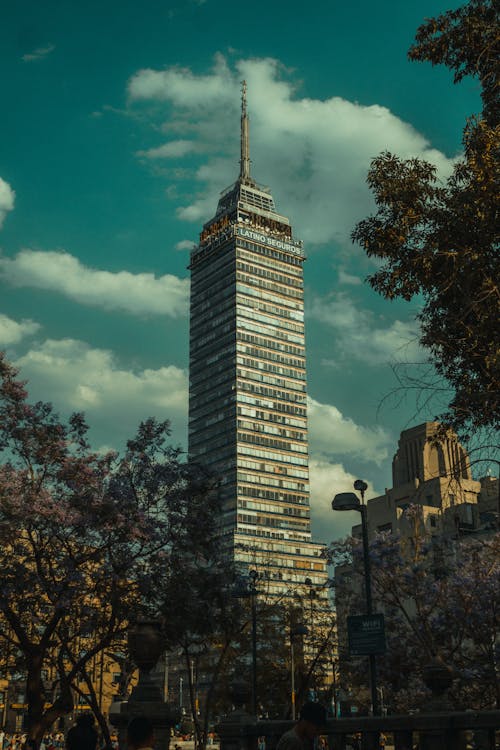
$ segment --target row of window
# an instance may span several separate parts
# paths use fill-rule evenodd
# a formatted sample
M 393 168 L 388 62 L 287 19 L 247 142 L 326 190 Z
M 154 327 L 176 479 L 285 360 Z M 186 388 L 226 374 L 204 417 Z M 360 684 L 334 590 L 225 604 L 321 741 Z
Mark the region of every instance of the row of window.
M 225 391 L 219 390 L 212 394 L 212 401 L 218 400 L 216 404 L 210 403 L 207 407 L 207 403 L 204 399 L 202 402 L 191 399 L 189 407 L 189 421 L 190 431 L 193 429 L 194 423 L 198 421 L 208 414 L 208 415 L 216 408 L 223 410 L 227 408 L 233 408 L 236 394 Z
M 241 391 L 245 391 L 248 393 L 254 393 L 259 396 L 269 396 L 272 398 L 277 398 L 283 401 L 295 401 L 299 403 L 305 404 L 306 398 L 305 394 L 301 393 L 292 393 L 288 391 L 281 391 L 276 388 L 268 388 L 263 385 L 254 385 L 243 380 L 238 383 L 238 387 Z
M 192 299 L 196 300 L 200 300 L 202 295 L 207 289 L 222 288 L 229 285 L 229 280 L 235 275 L 235 255 L 232 247 L 228 246 L 222 251 L 203 265 L 199 265 L 191 274 L 191 285 Z
M 273 552 L 272 561 L 273 565 L 280 568 L 290 568 L 295 567 L 296 555 L 302 560 L 309 558 L 311 568 L 318 570 L 325 571 L 327 564 L 323 561 L 317 561 L 313 558 L 317 558 L 322 555 L 323 545 L 315 544 L 304 539 L 300 547 L 289 544 L 284 545 L 280 542 L 267 544 L 262 554 L 259 554 L 259 550 L 255 550 L 258 554 L 254 555 L 254 550 L 250 550 L 250 554 L 253 555 L 253 559 L 244 554 L 245 550 L 243 548 L 237 557 L 243 561 L 246 559 L 256 565 L 269 565 L 269 552 Z M 314 582 L 320 583 L 323 581 L 313 581 Z
M 308 445 L 301 445 L 274 438 L 269 438 L 262 434 L 248 433 L 238 432 L 238 441 L 240 442 L 263 446 L 297 453 L 308 454 Z
M 253 526 L 263 526 L 272 528 L 289 529 L 299 530 L 305 532 L 309 531 L 309 523 L 305 522 L 289 520 L 283 520 L 279 518 L 264 516 L 257 516 L 238 513 L 237 518 L 238 523 L 244 523 Z
M 254 485 L 263 485 L 266 487 L 276 487 L 282 490 L 293 490 L 304 493 L 304 495 L 297 495 L 286 492 L 283 493 L 283 498 L 280 491 L 279 496 L 274 499 L 284 499 L 301 504 L 308 502 L 307 487 L 303 481 L 290 481 L 282 479 L 277 479 L 273 476 L 275 465 L 267 464 L 258 464 L 251 462 L 241 462 L 238 468 L 242 468 L 253 469 L 260 472 L 256 474 L 249 474 L 238 470 L 237 477 L 238 482 L 244 482 Z M 288 469 L 287 474 L 292 474 L 292 470 Z
M 263 311 L 280 319 L 289 319 L 303 322 L 304 318 L 304 313 L 302 308 L 290 309 L 284 305 L 282 306 L 279 305 L 280 300 L 273 299 L 269 301 L 262 300 L 262 295 L 258 294 L 248 287 L 238 283 L 237 292 L 237 299 L 239 304 L 244 304 L 248 309 Z
M 291 300 L 298 300 L 303 304 L 304 293 L 302 288 L 296 288 L 279 284 L 275 281 L 270 281 L 261 277 L 256 277 L 253 275 L 247 274 L 242 271 L 238 271 L 237 275 L 237 279 L 245 284 L 258 289 L 260 294 L 264 294 L 261 290 L 266 290 L 272 293 L 274 296 L 279 295 L 282 300 L 291 304 Z
M 287 290 L 286 293 L 281 292 L 281 288 L 275 285 L 271 290 L 266 286 L 267 291 L 264 291 L 260 283 L 260 280 L 254 279 L 254 283 L 245 285 L 241 281 L 236 284 L 236 291 L 243 293 L 252 297 L 256 297 L 266 302 L 294 310 L 304 310 L 304 296 L 301 292 L 297 292 L 293 289 Z
M 238 252 L 241 248 L 245 248 L 262 256 L 263 255 L 283 263 L 289 266 L 293 265 L 301 268 L 302 266 L 303 258 L 298 257 L 293 255 L 289 255 L 285 253 L 250 241 L 244 240 L 239 237 L 237 239 L 237 246 Z
M 242 500 L 238 499 L 238 506 L 242 506 L 259 510 L 265 510 L 269 513 L 282 513 L 309 518 L 309 503 L 307 498 L 300 495 L 295 495 L 290 492 L 275 492 L 272 490 L 264 490 L 254 487 L 244 487 L 238 486 L 238 495 L 243 495 L 243 497 L 262 498 L 265 500 L 271 500 L 283 503 L 292 503 L 295 505 L 301 505 L 306 506 L 306 511 L 299 508 L 284 508 L 274 505 L 264 505 L 261 503 L 253 503 L 249 500 Z
M 277 455 L 276 452 L 262 450 L 258 450 L 240 442 L 237 443 L 237 450 L 238 454 L 243 455 L 252 456 L 257 458 L 273 460 L 279 460 L 280 462 L 293 464 L 301 466 L 308 466 L 308 459 L 299 457 L 295 453 Z
M 243 500 L 239 498 L 238 501 L 238 508 L 243 508 L 249 511 L 257 511 L 262 513 L 271 514 L 270 519 L 274 516 L 278 517 L 278 523 L 279 521 L 279 517 L 287 516 L 285 520 L 288 524 L 289 520 L 288 516 L 292 516 L 300 519 L 304 519 L 305 523 L 301 521 L 300 525 L 308 526 L 309 512 L 308 508 L 285 508 L 263 502 L 248 500 Z M 260 517 L 260 516 L 253 514 L 253 518 Z M 272 525 L 276 525 L 273 520 Z
M 297 415 L 306 417 L 307 413 L 305 403 L 305 399 L 301 399 L 305 405 L 298 406 L 277 401 L 268 400 L 247 396 L 243 393 L 238 392 L 237 399 L 238 403 L 246 403 L 267 408 L 271 408 L 277 412 Z M 272 391 L 272 389 L 264 389 L 271 392 L 265 394 L 261 393 L 258 395 L 269 396 L 280 399 L 283 401 L 291 401 L 289 397 L 285 398 L 281 391 Z M 248 392 L 257 390 L 250 384 L 241 383 L 241 390 L 245 390 Z
M 236 305 L 236 317 L 239 326 L 243 324 L 244 320 L 250 319 L 252 321 L 263 323 L 271 327 L 272 330 L 279 330 L 300 333 L 304 336 L 304 325 L 301 323 L 295 323 L 283 318 L 278 318 L 272 317 L 268 314 L 261 313 L 251 309 L 238 301 Z
M 255 265 L 251 265 L 237 260 L 236 265 L 236 278 L 238 281 L 241 277 L 239 271 L 248 274 L 256 279 L 260 278 L 275 282 L 284 286 L 302 290 L 303 288 L 303 282 L 301 276 L 294 276 L 278 272 L 278 270 L 269 270 L 274 267 L 260 267 Z
M 238 407 L 237 412 L 238 416 L 243 416 L 251 418 L 264 420 L 265 422 L 270 423 L 282 424 L 287 426 L 298 427 L 303 429 L 307 429 L 307 421 L 305 418 L 301 419 L 296 419 L 265 411 L 253 408 L 253 409 L 245 407 Z
M 302 262 L 296 263 L 290 263 L 287 259 L 291 256 L 286 256 L 282 259 L 276 258 L 272 258 L 264 253 L 256 252 L 251 248 L 247 247 L 242 247 L 238 245 L 236 248 L 236 259 L 247 261 L 253 266 L 262 266 L 270 268 L 274 268 L 288 275 L 302 277 L 303 273 L 302 266 Z
M 191 373 L 190 382 L 190 393 L 203 392 L 203 384 L 208 384 L 209 388 L 213 388 L 227 381 L 233 382 L 235 374 L 234 363 L 228 362 L 226 368 L 223 363 L 213 368 L 196 368 L 195 372 Z
M 244 331 L 248 331 L 263 335 L 267 337 L 272 337 L 300 345 L 300 346 L 304 347 L 304 331 L 300 335 L 289 330 L 282 330 L 271 323 L 266 326 L 261 325 L 253 318 L 244 318 L 240 317 L 238 320 L 238 328 L 237 333 Z
M 236 352 L 249 355 L 257 359 L 258 362 L 267 361 L 278 362 L 287 366 L 291 366 L 305 370 L 305 357 L 297 358 L 290 355 L 279 354 L 273 351 L 269 351 L 252 346 L 238 343 L 236 347 Z
M 250 460 L 246 460 L 238 456 L 238 468 L 243 468 L 257 471 L 261 473 L 266 473 L 283 476 L 292 477 L 300 479 L 308 480 L 309 476 L 307 469 L 305 470 L 295 467 L 285 467 L 275 463 L 269 464 L 262 462 L 257 462 Z M 286 480 L 278 479 L 276 486 L 282 486 L 287 487 Z M 265 481 L 269 484 L 274 484 L 273 480 L 267 476 Z M 283 485 L 279 483 L 283 481 Z
M 262 433 L 268 435 L 275 435 L 280 437 L 303 442 L 307 442 L 307 433 L 305 430 L 299 431 L 295 430 L 291 430 L 284 428 L 276 427 L 264 422 L 256 422 L 238 419 L 237 424 L 239 428 L 252 432 Z
M 195 422 L 205 417 L 215 415 L 215 411 L 222 416 L 216 420 L 231 419 L 234 415 L 234 402 L 249 404 L 256 407 L 261 406 L 267 409 L 272 409 L 278 413 L 265 415 L 269 421 L 275 421 L 279 423 L 281 419 L 280 414 L 288 414 L 300 416 L 306 419 L 306 411 L 304 407 L 269 400 L 259 399 L 240 393 L 236 395 L 234 391 L 229 392 L 218 389 L 208 400 L 205 392 L 203 400 L 194 397 L 198 394 L 194 390 L 191 395 L 189 421 L 192 429 Z M 305 425 L 305 422 L 299 422 L 297 426 Z M 220 395 L 225 396 L 222 400 Z M 264 415 L 263 411 L 259 415 Z M 209 423 L 205 422 L 203 426 Z
M 203 315 L 191 318 L 190 338 L 197 341 L 200 335 L 211 330 L 219 328 L 228 320 L 234 320 L 236 312 L 233 300 L 227 300 L 218 305 L 214 305 L 210 311 Z
M 189 446 L 190 451 L 196 451 L 196 455 L 204 455 L 217 452 L 225 446 L 234 446 L 234 441 L 229 434 L 216 435 L 208 433 L 208 435 L 202 431 L 197 431 L 199 432 L 190 435 Z
M 191 318 L 199 317 L 209 310 L 214 300 L 221 301 L 235 296 L 235 274 L 233 271 L 231 274 L 204 289 L 192 290 L 190 309 Z
M 262 287 L 262 279 L 256 279 L 246 275 L 238 273 L 237 275 L 236 292 L 265 301 L 271 304 L 279 305 L 285 309 L 298 310 L 303 311 L 304 307 L 302 294 L 298 292 L 296 297 L 290 297 L 277 285 L 274 282 L 267 287 Z
M 234 395 L 233 393 L 232 403 L 225 408 L 218 402 L 211 400 L 208 404 L 205 400 L 202 402 L 198 402 L 190 401 L 189 410 L 189 421 L 191 425 L 205 417 L 213 418 L 217 414 L 222 414 L 221 419 L 230 419 L 235 415 L 234 402 Z
M 190 338 L 190 356 L 192 362 L 197 358 L 201 359 L 200 350 L 216 341 L 221 342 L 226 334 L 229 341 L 234 339 L 235 321 L 234 319 L 230 322 L 225 324 L 221 331 L 215 329 L 203 335 L 199 331 L 195 334 L 191 331 Z
M 234 310 L 234 305 L 235 295 L 234 293 L 225 297 L 216 297 L 212 295 L 208 297 L 206 309 L 196 310 L 191 310 L 191 334 L 195 335 L 196 329 L 210 324 L 214 328 L 215 321 L 219 319 L 220 315 L 228 311 Z
M 237 364 L 276 374 L 305 381 L 305 372 L 303 368 L 299 370 L 272 364 L 267 361 L 255 358 L 246 357 L 239 355 L 237 358 Z
M 297 378 L 297 382 L 279 377 L 268 375 L 264 375 L 256 371 L 252 370 L 237 368 L 237 377 L 243 380 L 269 384 L 279 388 L 286 388 L 291 391 L 299 391 L 305 393 L 306 389 L 306 385 L 303 379 Z
M 265 338 L 260 336 L 256 336 L 237 330 L 237 342 L 244 342 L 257 345 L 263 349 L 272 349 L 299 356 L 305 358 L 305 350 L 304 346 L 300 347 L 274 340 L 273 338 Z
M 221 349 L 219 348 L 210 355 L 205 358 L 205 366 L 209 366 L 214 364 L 220 360 L 227 361 L 228 358 L 234 358 L 234 342 L 232 341 Z

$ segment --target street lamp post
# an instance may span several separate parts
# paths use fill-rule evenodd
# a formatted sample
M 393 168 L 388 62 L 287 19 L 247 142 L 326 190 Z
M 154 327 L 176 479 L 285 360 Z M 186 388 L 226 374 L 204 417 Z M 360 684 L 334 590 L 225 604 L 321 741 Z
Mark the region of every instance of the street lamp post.
M 310 632 L 311 638 L 313 637 L 314 627 L 314 600 L 316 597 L 316 592 L 313 587 L 313 583 L 311 579 L 307 577 L 305 580 L 305 584 L 309 586 L 310 614 Z
M 258 575 L 257 571 L 251 570 L 249 573 L 250 580 L 251 582 L 249 586 L 251 601 L 252 635 L 252 703 L 253 713 L 256 718 L 258 714 L 257 697 L 257 627 L 256 604 L 256 594 L 257 596 L 256 582 Z
M 361 493 L 361 502 L 355 493 L 342 493 L 335 495 L 332 501 L 332 510 L 339 511 L 355 510 L 359 512 L 361 516 L 363 551 L 366 607 L 366 613 L 369 615 L 373 614 L 371 578 L 371 568 L 369 554 L 367 514 L 367 507 L 364 502 L 364 495 L 368 485 L 362 480 L 356 480 L 354 483 L 354 488 Z M 375 654 L 369 654 L 370 685 L 371 692 L 372 710 L 374 715 L 379 715 L 377 687 L 377 680 Z
M 250 570 L 248 574 L 249 578 L 249 583 L 240 580 L 238 587 L 234 590 L 233 595 L 236 598 L 245 598 L 250 597 L 251 611 L 251 632 L 252 646 L 251 650 L 252 662 L 252 706 L 253 714 L 257 716 L 258 707 L 257 692 L 257 600 L 257 591 L 256 582 L 259 576 L 257 570 Z
M 299 623 L 290 628 L 290 642 L 291 664 L 291 694 L 292 716 L 292 720 L 296 720 L 296 709 L 295 676 L 295 664 L 294 645 L 294 641 L 297 636 L 303 636 L 308 634 L 308 629 L 303 624 Z

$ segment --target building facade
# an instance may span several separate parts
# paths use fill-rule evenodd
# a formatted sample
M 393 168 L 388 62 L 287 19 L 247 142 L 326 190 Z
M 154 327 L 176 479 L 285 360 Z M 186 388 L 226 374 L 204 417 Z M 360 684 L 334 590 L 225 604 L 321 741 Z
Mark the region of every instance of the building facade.
M 440 423 L 426 422 L 402 432 L 393 460 L 392 469 L 393 486 L 382 495 L 369 500 L 367 506 L 367 517 L 370 536 L 382 531 L 405 533 L 405 520 L 404 511 L 411 505 L 419 507 L 422 530 L 433 534 L 458 535 L 471 533 L 481 529 L 491 521 L 485 518 L 487 489 L 494 492 L 491 487 L 495 482 L 477 481 L 472 478 L 469 456 L 452 430 L 443 433 Z
M 266 582 L 269 594 L 283 593 L 287 586 L 309 579 L 317 587 L 326 583 L 326 570 L 320 546 L 312 541 L 310 523 L 303 271 L 305 257 L 302 242 L 294 237 L 289 220 L 277 212 L 270 190 L 257 184 L 250 173 L 249 128 L 246 101 L 246 85 L 242 90 L 240 177 L 222 193 L 214 217 L 203 226 L 198 245 L 191 252 L 189 431 L 189 459 L 205 465 L 219 477 L 223 501 L 220 530 L 226 550 L 244 569 L 255 568 Z

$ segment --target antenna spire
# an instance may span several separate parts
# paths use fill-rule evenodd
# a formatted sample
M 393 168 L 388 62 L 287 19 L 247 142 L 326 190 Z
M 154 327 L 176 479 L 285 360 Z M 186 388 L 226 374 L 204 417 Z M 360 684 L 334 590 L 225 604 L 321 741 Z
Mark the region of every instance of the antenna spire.
M 241 147 L 240 170 L 240 180 L 250 180 L 250 163 L 249 140 L 249 121 L 247 111 L 247 101 L 246 97 L 247 91 L 247 85 L 244 79 L 241 84 Z

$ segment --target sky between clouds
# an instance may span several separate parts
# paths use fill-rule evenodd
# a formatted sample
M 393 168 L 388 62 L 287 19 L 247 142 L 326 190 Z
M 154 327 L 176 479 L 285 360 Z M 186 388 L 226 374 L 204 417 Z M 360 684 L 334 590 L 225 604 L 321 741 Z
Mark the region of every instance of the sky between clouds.
M 380 408 L 381 401 L 394 386 L 391 363 L 421 361 L 415 318 L 419 302 L 390 304 L 377 297 L 363 280 L 375 267 L 348 238 L 355 223 L 374 209 L 365 179 L 371 158 L 384 150 L 431 160 L 446 177 L 459 153 L 463 117 L 478 109 L 477 91 L 469 83 L 454 89 L 447 72 L 409 64 L 404 56 L 419 22 L 445 8 L 434 0 L 396 7 L 386 0 L 376 8 L 362 1 L 350 10 L 335 2 L 314 2 L 305 15 L 302 3 L 266 4 L 258 0 L 244 18 L 236 18 L 234 5 L 224 0 L 172 2 L 110 3 L 104 8 L 91 0 L 85 10 L 64 8 L 53 0 L 42 11 L 33 0 L 9 8 L 0 38 L 6 85 L 0 147 L 0 343 L 28 380 L 31 397 L 53 401 L 60 413 L 85 410 L 96 446 L 122 447 L 141 419 L 151 415 L 172 419 L 172 442 L 187 447 L 188 254 L 204 222 L 213 215 L 220 192 L 235 180 L 238 171 L 240 80 L 247 79 L 250 117 L 252 175 L 271 188 L 279 211 L 291 219 L 296 236 L 304 240 L 308 259 L 305 266 L 313 530 L 322 542 L 345 532 L 356 519 L 333 516 L 329 504 L 334 493 L 349 490 L 357 475 L 369 481 L 371 493 L 390 485 L 390 466 L 400 430 L 434 415 L 415 417 L 412 402 Z

